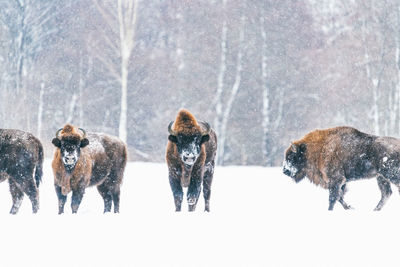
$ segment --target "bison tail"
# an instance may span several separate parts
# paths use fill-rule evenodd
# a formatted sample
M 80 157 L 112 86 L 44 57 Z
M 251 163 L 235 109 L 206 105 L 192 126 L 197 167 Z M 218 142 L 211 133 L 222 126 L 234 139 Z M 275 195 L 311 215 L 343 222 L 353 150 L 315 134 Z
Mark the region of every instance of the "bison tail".
M 128 157 L 127 147 L 124 144 L 122 156 L 123 159 L 121 167 L 123 169 L 125 168 L 127 163 Z
M 35 179 L 37 188 L 39 188 L 40 183 L 42 179 L 43 171 L 43 159 L 44 157 L 43 148 L 41 144 L 39 144 L 38 159 L 38 161 L 35 170 Z

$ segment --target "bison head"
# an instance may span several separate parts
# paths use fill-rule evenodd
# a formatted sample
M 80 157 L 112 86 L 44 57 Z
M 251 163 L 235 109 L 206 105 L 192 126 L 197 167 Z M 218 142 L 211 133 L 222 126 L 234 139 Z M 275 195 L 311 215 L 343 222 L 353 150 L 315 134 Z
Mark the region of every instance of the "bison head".
M 173 131 L 172 126 L 174 122 L 173 121 L 168 125 L 168 130 L 170 134 L 168 140 L 176 144 L 179 156 L 187 168 L 193 166 L 200 154 L 201 150 L 201 145 L 209 140 L 210 136 L 209 135 L 211 129 L 210 125 L 206 122 L 201 122 L 204 126 L 205 129 L 203 131 L 199 131 L 191 134 L 187 134 Z
M 66 169 L 70 171 L 74 168 L 79 158 L 81 153 L 80 149 L 87 146 L 89 144 L 89 140 L 86 137 L 86 132 L 81 128 L 78 130 L 82 132 L 82 137 L 79 133 L 78 135 L 71 126 L 68 125 L 63 128 L 59 129 L 56 133 L 56 137 L 52 141 L 53 145 L 60 149 L 61 157 L 63 163 Z M 60 136 L 60 132 L 62 133 Z
M 305 168 L 307 160 L 306 155 L 307 145 L 305 144 L 296 144 L 292 143 L 289 148 L 285 151 L 285 158 L 283 164 L 283 173 L 288 176 L 292 178 L 297 182 L 299 182 L 304 178 L 306 174 L 305 172 Z

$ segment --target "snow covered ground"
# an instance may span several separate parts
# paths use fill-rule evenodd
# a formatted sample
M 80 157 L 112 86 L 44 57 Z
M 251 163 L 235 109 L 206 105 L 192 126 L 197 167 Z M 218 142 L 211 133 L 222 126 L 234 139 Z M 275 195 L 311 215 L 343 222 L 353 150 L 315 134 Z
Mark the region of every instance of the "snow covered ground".
M 215 172 L 211 202 L 211 214 L 203 213 L 204 204 L 202 196 L 196 212 L 188 214 L 186 202 L 182 213 L 175 213 L 165 164 L 135 163 L 128 164 L 121 196 L 121 213 L 102 215 L 103 203 L 95 188 L 88 189 L 77 215 L 71 215 L 69 198 L 64 216 L 57 216 L 57 201 L 53 186 L 53 180 L 49 158 L 45 162 L 43 182 L 40 189 L 40 199 L 41 207 L 37 215 L 32 215 L 30 202 L 26 197 L 17 216 L 7 215 L 12 204 L 7 182 L 0 183 L 0 216 L 1 220 L 0 249 L 0 266 L 197 266 L 398 266 L 400 213 L 400 198 L 396 189 L 381 213 L 372 211 L 379 200 L 380 194 L 375 179 L 350 183 L 346 201 L 356 209 L 345 212 L 338 203 L 333 212 L 328 212 L 328 192 L 311 184 L 305 180 L 297 184 L 282 174 L 280 168 L 244 167 L 218 167 Z

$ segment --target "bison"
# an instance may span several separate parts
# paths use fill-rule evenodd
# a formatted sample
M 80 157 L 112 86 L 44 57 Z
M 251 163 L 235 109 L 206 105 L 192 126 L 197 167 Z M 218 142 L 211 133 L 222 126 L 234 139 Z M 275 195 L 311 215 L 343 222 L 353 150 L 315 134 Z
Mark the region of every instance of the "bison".
M 63 213 L 68 193 L 72 191 L 72 198 L 71 203 L 72 213 L 77 213 L 80 204 L 87 187 L 96 185 L 98 190 L 104 201 L 104 212 L 110 212 L 112 204 L 114 202 L 114 212 L 119 213 L 120 193 L 120 189 L 127 160 L 127 149 L 125 144 L 116 137 L 110 135 L 98 133 L 87 133 L 82 128 L 78 128 L 68 124 L 56 132 L 56 137 L 51 141 L 56 148 L 52 164 L 55 182 L 55 189 L 58 199 L 59 214 Z
M 183 109 L 179 111 L 176 119 L 169 124 L 168 128 L 169 134 L 166 152 L 166 160 L 169 172 L 169 181 L 175 203 L 176 211 L 181 211 L 181 205 L 183 197 L 183 192 L 182 188 L 188 188 L 187 193 L 187 199 L 189 211 L 194 211 L 201 191 L 201 185 L 203 182 L 203 193 L 205 201 L 205 211 L 209 212 L 210 208 L 210 198 L 217 146 L 217 138 L 214 131 L 207 122 L 201 121 L 197 122 L 194 116 L 188 111 Z
M 377 177 L 378 186 L 381 192 L 381 198 L 375 209 L 380 211 L 388 198 L 392 194 L 390 182 L 400 188 L 400 140 L 392 137 L 383 137 L 367 134 L 359 131 L 351 127 L 338 127 L 323 130 L 316 130 L 309 133 L 299 140 L 293 142 L 285 152 L 285 159 L 283 165 L 283 172 L 292 178 L 297 182 L 301 181 L 305 176 L 313 183 L 329 190 L 329 210 L 332 210 L 337 200 L 340 202 L 344 209 L 348 209 L 352 208 L 343 200 L 346 190 L 346 182 L 360 179 Z
M 42 178 L 43 158 L 43 147 L 40 141 L 31 134 L 23 131 L 11 129 L 0 129 L 0 182 L 8 179 L 11 194 L 13 203 L 10 213 L 15 214 L 17 213 L 24 197 L 24 193 L 28 196 L 32 204 L 32 209 L 33 213 L 37 213 L 39 206 L 39 194 L 38 189 Z

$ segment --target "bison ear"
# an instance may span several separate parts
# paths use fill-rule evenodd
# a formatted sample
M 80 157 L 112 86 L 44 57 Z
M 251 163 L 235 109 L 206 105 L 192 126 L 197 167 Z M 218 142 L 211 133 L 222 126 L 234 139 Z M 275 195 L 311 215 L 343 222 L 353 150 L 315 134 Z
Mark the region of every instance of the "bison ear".
M 177 137 L 173 135 L 169 135 L 168 138 L 168 140 L 174 143 L 177 143 L 178 142 Z
M 61 141 L 57 138 L 53 138 L 52 140 L 52 144 L 57 147 L 60 148 L 61 146 Z
M 201 144 L 205 143 L 205 142 L 209 141 L 210 137 L 209 134 L 205 134 L 207 135 L 203 135 L 201 139 Z
M 80 147 L 82 148 L 87 146 L 88 144 L 89 146 L 89 140 L 86 138 L 85 138 L 81 140 Z

